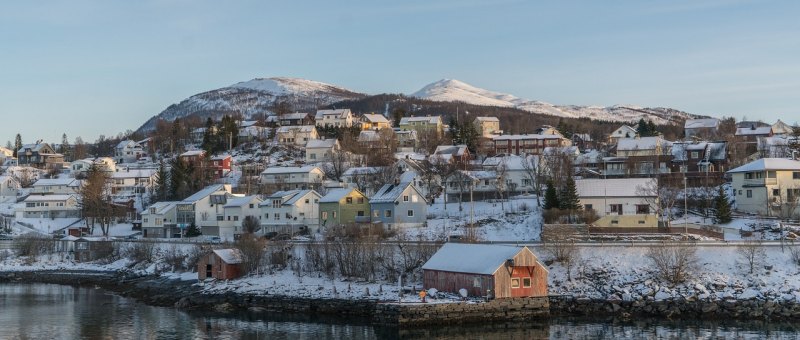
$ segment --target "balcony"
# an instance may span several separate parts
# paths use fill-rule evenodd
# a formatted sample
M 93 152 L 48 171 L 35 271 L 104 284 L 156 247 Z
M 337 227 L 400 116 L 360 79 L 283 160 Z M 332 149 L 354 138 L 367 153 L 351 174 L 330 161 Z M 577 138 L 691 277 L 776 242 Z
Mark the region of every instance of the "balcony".
M 743 182 L 743 186 L 748 187 L 759 187 L 767 185 L 776 185 L 777 183 L 777 179 L 775 178 L 758 178 L 756 179 L 744 179 Z

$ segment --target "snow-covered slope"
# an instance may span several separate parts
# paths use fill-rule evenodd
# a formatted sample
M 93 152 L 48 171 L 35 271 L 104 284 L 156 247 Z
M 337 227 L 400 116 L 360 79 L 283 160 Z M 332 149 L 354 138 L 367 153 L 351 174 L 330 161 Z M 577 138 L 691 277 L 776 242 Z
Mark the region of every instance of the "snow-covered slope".
M 573 118 L 578 118 L 582 117 L 599 120 L 628 122 L 640 119 L 651 120 L 657 124 L 668 124 L 678 122 L 695 116 L 682 111 L 666 108 L 645 108 L 632 105 L 617 105 L 608 107 L 590 106 L 556 105 L 540 101 L 524 99 L 511 95 L 482 89 L 454 79 L 443 79 L 425 86 L 410 96 L 436 101 L 461 102 L 476 105 L 489 106 L 512 107 L 534 113 Z
M 162 119 L 169 121 L 193 115 L 210 116 L 218 120 L 222 115 L 239 113 L 246 117 L 269 112 L 273 104 L 278 98 L 288 101 L 294 110 L 307 110 L 345 100 L 364 97 L 366 95 L 337 86 L 320 82 L 296 78 L 275 77 L 273 78 L 259 78 L 191 96 L 177 104 L 170 105 L 163 111 L 146 122 L 139 130 L 149 130 L 153 129 L 157 120 Z

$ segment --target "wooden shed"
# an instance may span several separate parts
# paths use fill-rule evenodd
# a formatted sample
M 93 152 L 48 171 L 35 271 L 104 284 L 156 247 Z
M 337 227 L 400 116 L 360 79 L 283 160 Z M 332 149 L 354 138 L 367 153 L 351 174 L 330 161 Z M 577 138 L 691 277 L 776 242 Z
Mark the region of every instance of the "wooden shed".
M 242 274 L 241 265 L 243 257 L 240 249 L 216 249 L 209 254 L 201 258 L 198 262 L 198 278 L 201 280 L 208 278 L 220 279 L 225 280 L 239 278 Z
M 76 262 L 90 262 L 110 256 L 113 252 L 113 243 L 109 239 L 102 237 L 82 237 L 74 240 L 74 258 Z
M 548 270 L 537 258 L 529 248 L 512 246 L 472 244 L 446 243 L 423 267 L 423 284 L 426 289 L 434 288 L 442 292 L 449 292 L 456 293 L 463 288 L 467 290 L 470 296 L 489 296 L 493 298 L 526 297 L 547 296 Z

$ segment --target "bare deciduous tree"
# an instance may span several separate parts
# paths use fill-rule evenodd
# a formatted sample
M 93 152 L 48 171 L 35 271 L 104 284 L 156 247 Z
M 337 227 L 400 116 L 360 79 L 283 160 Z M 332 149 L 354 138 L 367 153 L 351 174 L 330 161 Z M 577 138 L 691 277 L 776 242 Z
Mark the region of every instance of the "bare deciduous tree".
M 669 245 L 655 246 L 648 248 L 645 257 L 649 259 L 656 271 L 657 277 L 672 284 L 677 284 L 683 282 L 690 277 L 696 269 L 698 259 L 696 253 L 696 248 L 692 245 L 681 244 L 679 245 Z
M 661 220 L 664 226 L 668 226 L 673 217 L 672 210 L 678 201 L 679 196 L 682 192 L 682 188 L 673 180 L 664 177 L 656 181 L 651 181 L 648 185 L 636 187 L 636 193 L 654 210 Z
M 749 267 L 749 273 L 753 274 L 755 267 L 762 264 L 765 259 L 766 255 L 762 242 L 758 240 L 747 240 L 737 246 L 736 251 L 741 260 Z

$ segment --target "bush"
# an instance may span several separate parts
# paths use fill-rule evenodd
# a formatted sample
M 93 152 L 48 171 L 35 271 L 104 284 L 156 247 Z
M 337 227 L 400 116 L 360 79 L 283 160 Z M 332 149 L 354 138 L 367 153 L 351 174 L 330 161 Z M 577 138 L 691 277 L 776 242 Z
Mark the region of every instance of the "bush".
M 54 252 L 55 240 L 46 236 L 27 234 L 18 237 L 14 239 L 14 245 L 17 250 L 17 256 L 26 256 L 35 257 L 44 254 L 51 254 Z
M 211 252 L 210 248 L 199 245 L 196 245 L 188 251 L 186 255 L 185 262 L 186 268 L 189 270 L 193 270 L 197 268 L 198 263 L 201 258 L 207 255 Z
M 155 257 L 155 251 L 156 247 L 154 242 L 148 242 L 143 241 L 139 242 L 135 242 L 127 246 L 123 252 L 123 256 L 129 259 L 136 264 L 144 262 L 153 262 Z
M 790 253 L 790 257 L 792 262 L 799 267 L 800 267 L 800 246 L 791 246 L 789 247 Z
M 172 245 L 164 251 L 163 256 L 163 261 L 166 265 L 174 270 L 186 270 L 188 266 L 186 262 L 187 258 L 187 254 L 181 251 L 177 245 Z
M 692 245 L 677 245 L 673 246 L 667 245 L 662 246 L 653 246 L 648 249 L 646 256 L 651 262 L 656 271 L 658 278 L 674 284 L 683 282 L 690 277 L 696 268 L 698 259 L 696 253 L 696 248 Z
M 235 248 L 241 251 L 243 257 L 241 266 L 244 274 L 256 271 L 261 268 L 261 265 L 264 258 L 266 242 L 265 240 L 248 234 L 243 234 L 234 244 L 234 248 Z

